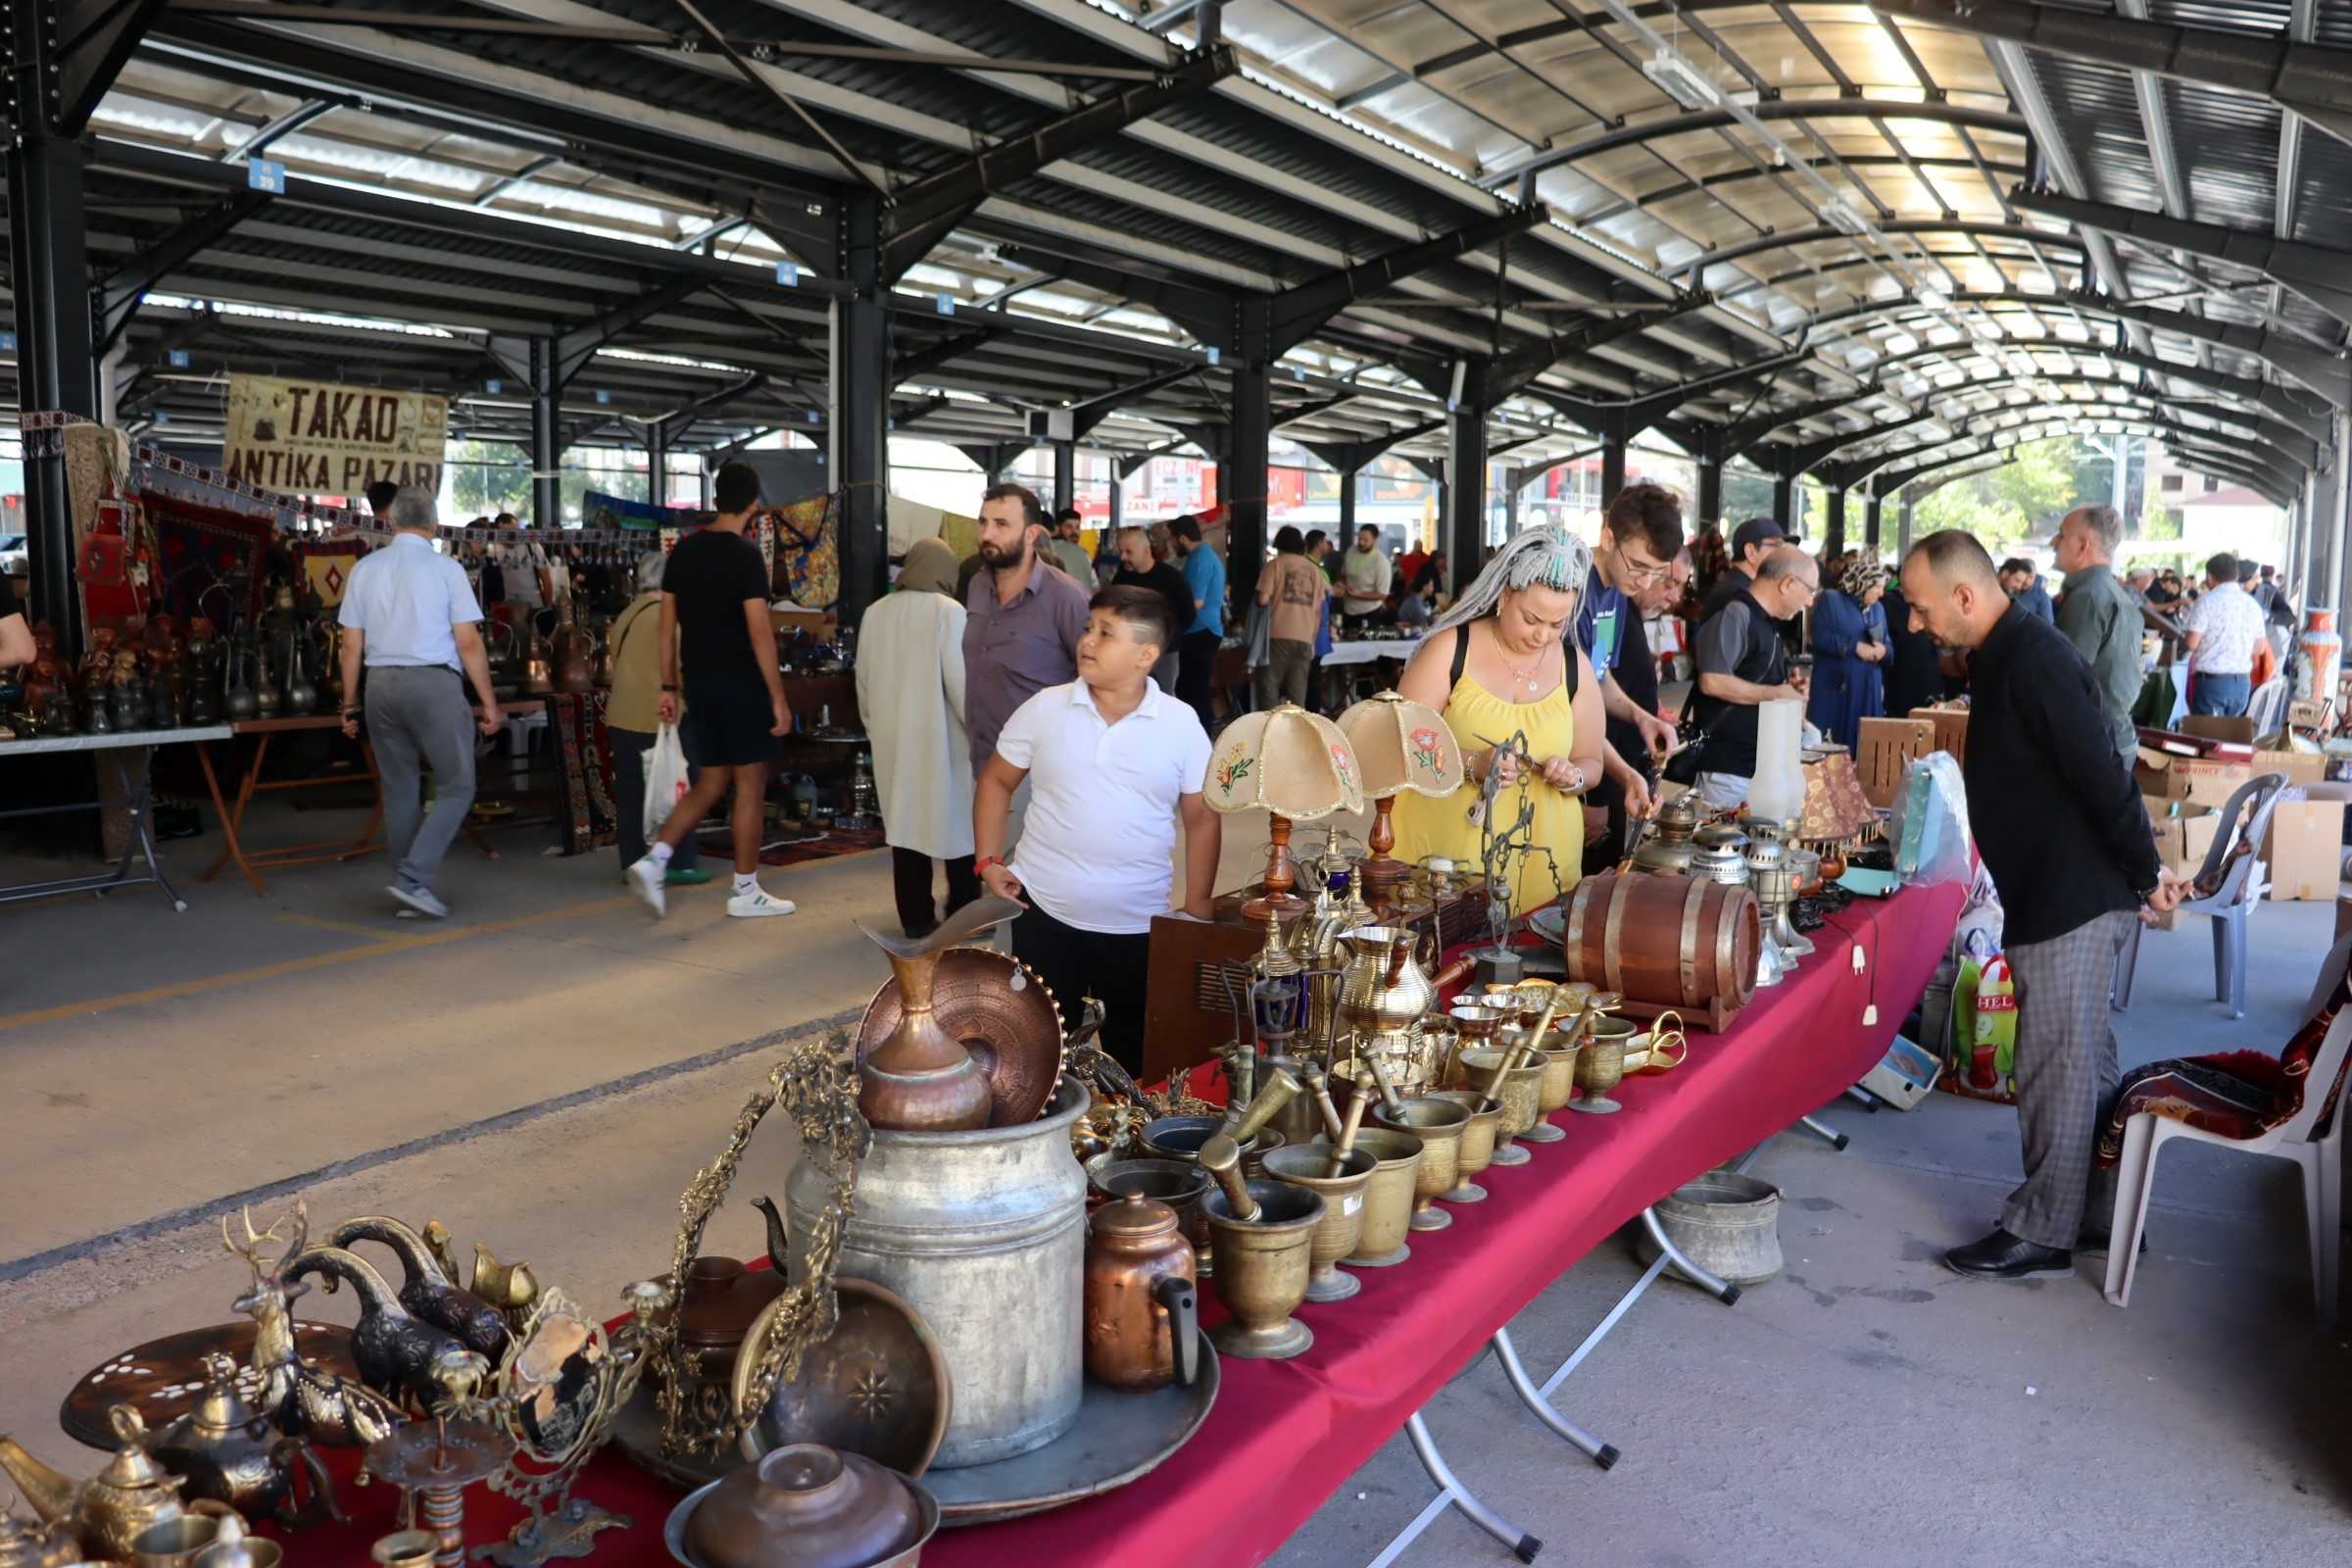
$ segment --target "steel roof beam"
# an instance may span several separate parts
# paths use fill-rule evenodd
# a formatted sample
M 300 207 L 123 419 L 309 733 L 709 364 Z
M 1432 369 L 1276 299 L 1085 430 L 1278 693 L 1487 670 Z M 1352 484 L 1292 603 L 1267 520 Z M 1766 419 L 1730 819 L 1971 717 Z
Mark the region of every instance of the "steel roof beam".
M 2352 49 L 2317 44 L 2275 33 L 2244 33 L 2006 0 L 1869 0 L 1875 10 L 2102 65 L 2165 75 L 2264 98 L 2320 125 L 2340 140 L 2352 141 Z
M 115 345 L 142 301 L 143 294 L 274 199 L 269 192 L 246 190 L 202 213 L 162 235 L 98 283 L 92 291 L 94 353 L 102 357 Z
M 2022 210 L 2040 213 L 2163 249 L 2175 249 L 2260 272 L 2336 318 L 2352 323 L 2352 288 L 2346 285 L 2347 272 L 2352 270 L 2352 253 L 2296 241 L 2283 240 L 2266 230 L 2250 230 L 2176 219 L 2111 203 L 2085 200 L 2046 190 L 2021 187 L 2012 198 Z
M 1444 427 L 1447 421 L 1441 417 L 1350 442 L 1338 442 L 1302 440 L 1298 443 L 1342 476 L 1351 476 L 1398 445 Z
M 2060 244 L 2081 248 L 2079 242 L 2023 224 L 1970 222 L 1940 218 L 1933 219 L 1882 220 L 1877 225 L 1884 233 L 1915 235 L 1951 233 L 1969 237 L 2013 240 L 2029 244 Z M 1678 269 L 1702 269 L 1729 264 L 1759 253 L 1810 244 L 1848 241 L 1853 237 L 1837 228 L 1823 225 L 1805 229 L 1775 231 L 1681 263 Z
M 1943 102 L 1897 101 L 1865 97 L 1812 100 L 1776 99 L 1742 107 L 1742 112 L 1765 122 L 1848 119 L 1908 120 L 2023 135 L 2028 128 L 2021 115 Z M 1652 140 L 1697 131 L 1721 129 L 1739 122 L 1730 110 L 1717 108 L 1627 122 L 1549 150 L 1480 180 L 1488 189 L 1498 189 L 1551 169 Z
M 47 124 L 68 137 L 79 135 L 163 5 L 164 0 L 13 0 L 8 10 L 17 14 L 1 20 L 7 24 L 39 27 L 47 36 L 41 54 L 49 64 Z M 21 106 L 12 117 L 26 124 L 34 120 L 34 111 Z

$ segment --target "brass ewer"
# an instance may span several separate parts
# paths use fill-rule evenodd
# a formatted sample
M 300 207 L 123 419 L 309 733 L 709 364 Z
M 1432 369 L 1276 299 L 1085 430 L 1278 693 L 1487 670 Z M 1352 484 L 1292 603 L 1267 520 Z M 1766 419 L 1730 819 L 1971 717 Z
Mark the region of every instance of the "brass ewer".
M 1405 928 L 1369 926 L 1345 933 L 1340 940 L 1351 956 L 1342 975 L 1338 1008 L 1340 1017 L 1363 1038 L 1403 1034 L 1417 1023 L 1436 1001 L 1435 983 L 1414 959 L 1415 932 Z
M 859 1063 L 859 1110 L 877 1131 L 958 1132 L 986 1127 L 992 1107 L 993 1088 L 984 1067 L 937 1020 L 933 1011 L 933 984 L 940 954 L 1020 914 L 1020 906 L 1012 900 L 984 898 L 958 910 L 930 935 L 914 943 L 888 938 L 859 922 L 859 928 L 889 956 L 905 1007 L 897 1028 Z

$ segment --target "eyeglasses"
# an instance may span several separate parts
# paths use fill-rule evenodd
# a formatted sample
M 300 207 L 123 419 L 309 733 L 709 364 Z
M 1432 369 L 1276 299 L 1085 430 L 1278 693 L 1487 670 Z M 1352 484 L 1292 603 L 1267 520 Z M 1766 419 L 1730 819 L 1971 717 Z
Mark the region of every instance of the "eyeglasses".
M 1671 564 L 1639 564 L 1621 552 L 1618 557 L 1617 574 L 1628 584 L 1642 584 L 1657 580 L 1667 575 L 1672 569 Z

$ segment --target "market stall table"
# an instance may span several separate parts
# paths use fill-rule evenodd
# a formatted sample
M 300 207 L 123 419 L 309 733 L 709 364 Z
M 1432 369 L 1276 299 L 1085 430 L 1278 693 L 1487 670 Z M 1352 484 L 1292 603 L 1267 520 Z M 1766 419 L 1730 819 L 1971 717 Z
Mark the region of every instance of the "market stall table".
M 1396 1269 L 1365 1270 L 1353 1299 L 1299 1309 L 1316 1334 L 1313 1348 L 1294 1361 L 1225 1360 L 1219 1400 L 1197 1438 L 1139 1484 L 1023 1520 L 940 1533 L 924 1550 L 925 1568 L 1118 1564 L 1130 1568 L 1256 1564 L 1272 1554 L 1354 1470 L 1567 1267 L 1673 1189 L 1830 1102 L 1878 1061 L 1946 949 L 1962 891 L 1948 887 L 1903 891 L 1887 901 L 1860 901 L 1812 935 L 1819 952 L 1783 985 L 1763 993 L 1723 1037 L 1695 1036 L 1688 1061 L 1667 1075 L 1630 1078 L 1612 1093 L 1627 1108 L 1616 1116 L 1557 1115 L 1568 1139 L 1537 1150 L 1529 1165 L 1488 1170 L 1489 1202 L 1453 1209 L 1450 1229 L 1412 1236 L 1413 1256 Z M 594 1560 L 613 1567 L 666 1563 L 661 1524 L 682 1495 L 607 1449 L 581 1475 L 578 1492 L 637 1522 L 632 1532 L 600 1537 Z M 309 1568 L 367 1568 L 368 1542 L 392 1529 L 389 1495 L 344 1492 L 354 1522 L 302 1536 L 294 1549 Z M 520 1516 L 512 1502 L 475 1488 L 466 1497 L 469 1542 L 486 1544 Z M 1222 1316 L 1212 1289 L 1201 1293 L 1204 1322 Z
M 110 753 L 122 794 L 116 798 L 0 810 L 0 820 L 122 806 L 127 809 L 130 829 L 115 870 L 41 882 L 0 886 L 0 904 L 88 891 L 101 894 L 122 887 L 154 884 L 178 912 L 187 906 L 161 871 L 152 833 L 151 787 L 148 768 L 141 767 L 134 781 L 122 759 L 125 751 L 188 741 L 198 742 L 228 737 L 228 726 L 125 731 L 92 735 L 44 736 L 0 742 L 0 763 L 14 758 L 80 752 Z M 131 868 L 134 856 L 143 857 L 148 871 L 134 875 Z
M 343 721 L 337 713 L 238 720 L 205 729 L 159 732 L 176 739 L 210 740 L 253 736 L 257 744 L 240 773 L 234 800 L 226 800 L 209 749 L 199 744 L 196 750 L 209 792 L 223 828 L 224 848 L 197 880 L 207 882 L 232 861 L 261 898 L 270 892 L 259 874 L 261 869 L 350 859 L 384 848 L 376 836 L 382 815 L 382 792 L 371 746 L 362 744 L 365 772 L 343 772 L 265 780 L 263 773 L 272 739 L 280 734 L 339 730 Z M 357 836 L 249 852 L 243 842 L 244 817 L 256 793 L 355 783 L 365 779 L 370 788 L 371 815 Z M 501 703 L 502 711 L 512 716 L 543 710 L 547 700 L 537 696 Z M 470 822 L 467 835 L 493 858 L 497 857 Z

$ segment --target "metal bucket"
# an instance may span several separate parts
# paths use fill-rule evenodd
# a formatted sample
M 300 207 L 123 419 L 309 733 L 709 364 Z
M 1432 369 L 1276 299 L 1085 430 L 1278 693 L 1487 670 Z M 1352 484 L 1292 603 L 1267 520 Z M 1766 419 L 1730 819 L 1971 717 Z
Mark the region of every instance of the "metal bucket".
M 1783 1196 L 1775 1186 L 1756 1177 L 1715 1170 L 1685 1185 L 1654 1205 L 1662 1227 L 1673 1242 L 1690 1260 L 1725 1280 L 1744 1287 L 1763 1283 L 1778 1274 L 1784 1262 L 1776 1226 Z M 1657 1251 L 1643 1234 L 1643 1257 L 1654 1260 Z
M 1086 1174 L 1070 1150 L 1070 1128 L 1092 1103 L 1088 1090 L 1064 1076 L 1043 1118 L 1023 1125 L 948 1133 L 874 1131 L 872 1151 L 858 1170 L 855 1215 L 846 1226 L 838 1272 L 882 1286 L 912 1304 L 928 1324 L 948 1363 L 953 1389 L 951 1421 L 932 1468 L 948 1469 L 1006 1459 L 1049 1444 L 1077 1421 L 1083 1389 L 1083 1264 L 1086 1235 Z M 819 1172 L 797 1164 L 786 1184 L 796 1274 L 831 1185 Z

